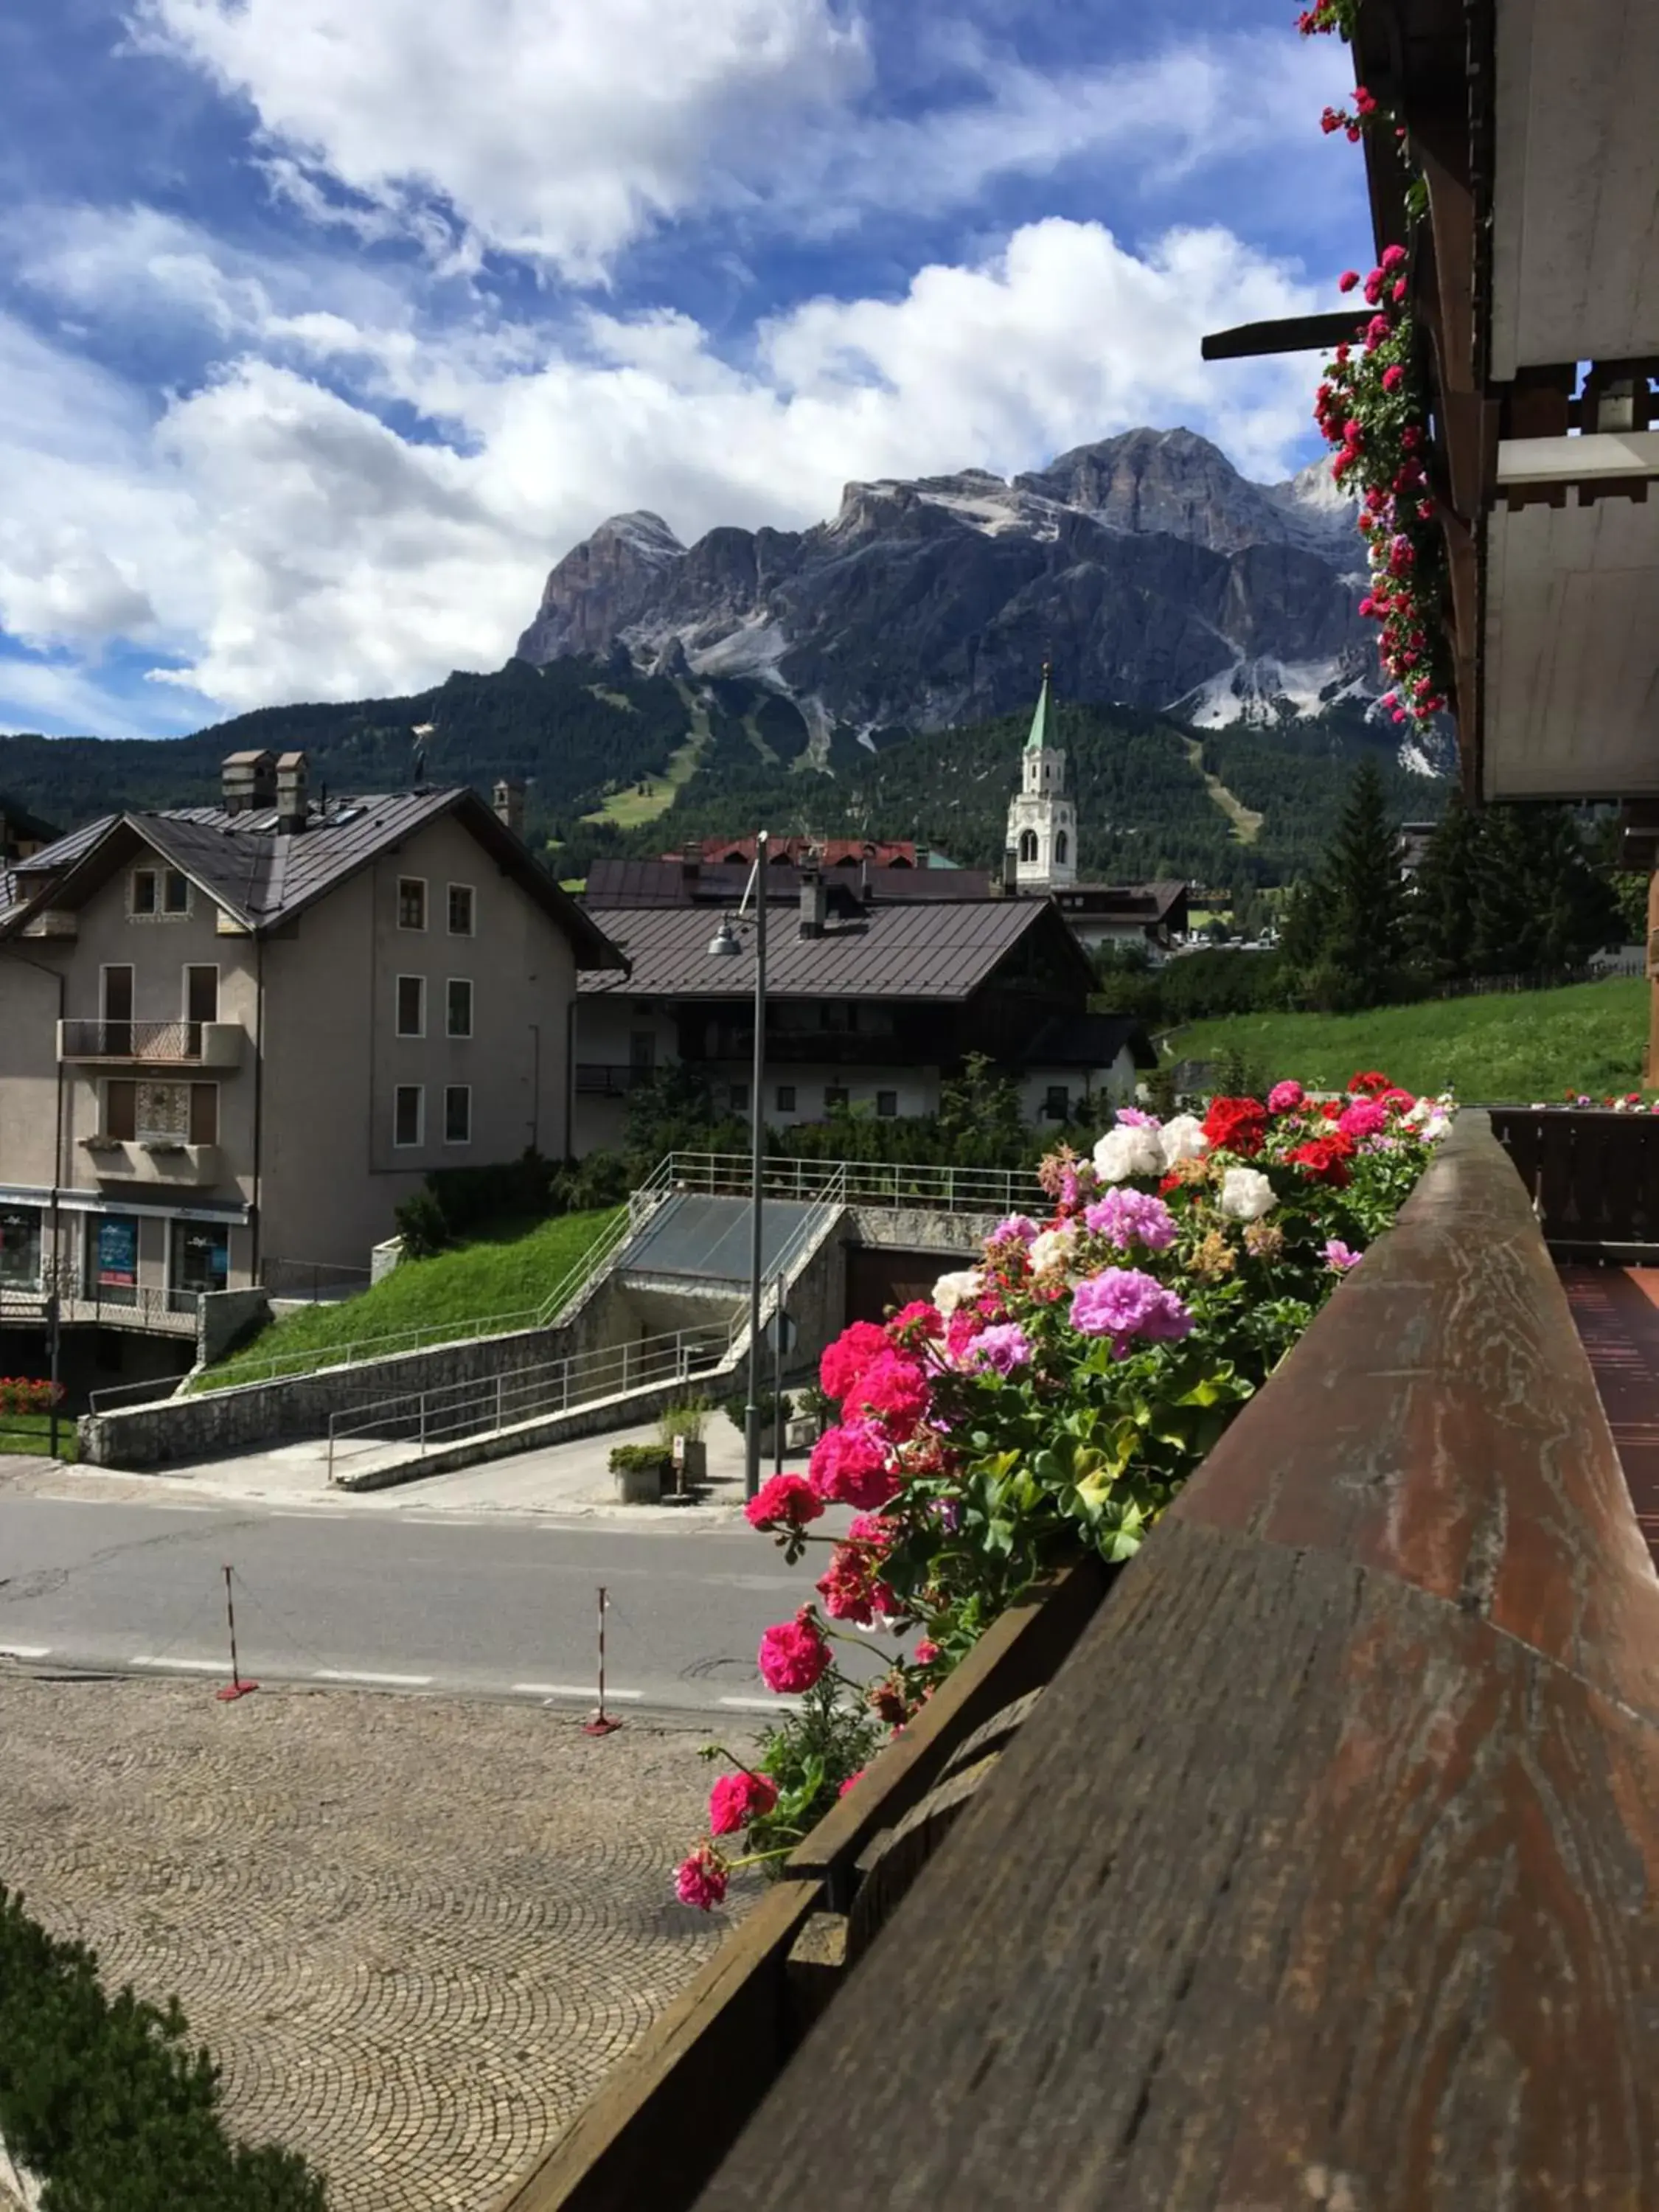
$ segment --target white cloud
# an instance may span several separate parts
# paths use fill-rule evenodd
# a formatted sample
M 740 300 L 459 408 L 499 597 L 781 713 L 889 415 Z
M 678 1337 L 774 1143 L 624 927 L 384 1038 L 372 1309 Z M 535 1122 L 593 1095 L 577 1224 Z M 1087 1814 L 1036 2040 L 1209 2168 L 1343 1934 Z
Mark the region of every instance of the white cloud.
M 742 172 L 770 149 L 781 159 L 799 123 L 837 106 L 866 79 L 868 62 L 861 28 L 823 0 L 137 0 L 140 35 L 192 63 L 251 103 L 278 162 L 276 183 L 313 216 L 374 225 L 377 212 L 432 229 L 434 195 L 497 248 L 550 259 L 571 274 L 593 277 L 621 245 L 704 198 L 711 173 Z M 321 189 L 323 179 L 357 198 L 356 208 Z
M 422 331 L 406 310 L 378 325 L 336 311 L 272 310 L 279 280 L 240 271 L 241 289 L 189 285 L 246 316 L 212 380 L 150 416 L 120 385 L 20 331 L 0 324 L 0 376 L 15 362 L 28 404 L 0 421 L 0 471 L 9 488 L 0 538 L 0 623 L 38 645 L 89 648 L 117 632 L 136 636 L 183 670 L 160 673 L 235 708 L 283 700 L 405 691 L 461 666 L 498 666 L 531 614 L 545 567 L 607 514 L 641 506 L 659 510 L 688 539 L 718 523 L 803 526 L 833 511 L 845 479 L 988 465 L 1007 471 L 1042 465 L 1059 449 L 1142 422 L 1206 429 L 1255 474 L 1282 474 L 1307 426 L 1308 364 L 1291 360 L 1204 367 L 1198 342 L 1206 329 L 1316 305 L 1309 287 L 1220 229 L 1175 232 L 1137 258 L 1097 224 L 1050 221 L 1024 228 L 982 265 L 923 268 L 898 300 L 809 301 L 763 328 L 745 362 L 725 361 L 684 315 L 592 316 L 557 341 L 531 327 Z M 443 428 L 443 437 L 401 435 L 405 408 Z

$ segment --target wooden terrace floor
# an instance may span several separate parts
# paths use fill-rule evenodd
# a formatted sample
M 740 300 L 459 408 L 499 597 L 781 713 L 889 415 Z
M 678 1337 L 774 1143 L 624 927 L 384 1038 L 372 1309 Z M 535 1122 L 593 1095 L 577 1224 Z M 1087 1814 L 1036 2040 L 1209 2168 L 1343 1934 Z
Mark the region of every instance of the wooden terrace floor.
M 1563 1265 L 1559 1273 L 1605 1408 L 1640 1527 L 1659 1569 L 1659 1269 Z

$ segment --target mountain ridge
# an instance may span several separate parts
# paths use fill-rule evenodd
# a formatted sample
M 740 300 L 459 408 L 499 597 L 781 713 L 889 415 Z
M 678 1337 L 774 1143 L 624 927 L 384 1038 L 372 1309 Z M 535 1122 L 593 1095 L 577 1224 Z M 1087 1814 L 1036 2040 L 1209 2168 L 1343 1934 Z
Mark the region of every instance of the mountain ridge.
M 517 653 L 533 665 L 623 647 L 641 670 L 750 678 L 794 700 L 820 748 L 837 720 L 863 733 L 900 724 L 924 732 L 1010 711 L 1030 693 L 1037 664 L 1051 658 L 1060 690 L 1075 700 L 1176 714 L 1205 727 L 1278 720 L 1282 702 L 1304 713 L 1380 690 L 1373 638 L 1357 611 L 1364 565 L 1351 503 L 1318 463 L 1277 485 L 1247 480 L 1209 440 L 1182 428 L 1136 430 L 1071 449 L 1042 469 L 1005 479 L 981 468 L 929 477 L 848 483 L 835 515 L 801 532 L 718 526 L 686 546 L 662 516 L 646 509 L 610 518 L 554 565 Z

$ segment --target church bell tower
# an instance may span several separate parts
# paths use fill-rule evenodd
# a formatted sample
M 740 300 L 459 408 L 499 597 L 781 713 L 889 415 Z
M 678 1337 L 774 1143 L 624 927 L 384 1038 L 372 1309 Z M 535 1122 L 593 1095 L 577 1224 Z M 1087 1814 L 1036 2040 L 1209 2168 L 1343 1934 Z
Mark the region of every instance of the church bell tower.
M 1047 891 L 1068 887 L 1077 880 L 1077 831 L 1074 804 L 1065 793 L 1066 754 L 1053 743 L 1057 729 L 1050 665 L 1044 662 L 1041 692 L 1022 757 L 1021 788 L 1010 805 L 1006 844 L 1015 854 L 1017 886 L 1020 890 Z

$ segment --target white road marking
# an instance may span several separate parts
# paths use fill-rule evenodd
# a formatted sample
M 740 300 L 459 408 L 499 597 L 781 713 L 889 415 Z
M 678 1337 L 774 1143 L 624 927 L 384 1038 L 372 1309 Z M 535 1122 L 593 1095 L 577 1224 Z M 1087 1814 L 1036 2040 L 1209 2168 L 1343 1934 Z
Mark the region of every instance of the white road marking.
M 192 1659 L 167 1656 L 137 1655 L 128 1662 L 131 1666 L 172 1670 L 184 1670 L 216 1674 L 225 1671 L 224 1662 L 218 1659 Z
M 514 1694 L 567 1698 L 597 1702 L 597 1690 L 594 1685 L 580 1686 L 566 1684 L 524 1682 L 511 1685 Z M 617 1688 L 607 1685 L 605 1694 L 607 1701 L 638 1702 L 642 1700 L 644 1693 L 639 1690 Z
M 755 1697 L 728 1695 L 720 1697 L 718 1702 L 723 1707 L 743 1711 L 773 1711 L 780 1710 L 795 1711 L 802 1710 L 803 1700 L 782 1696 Z
M 36 1660 L 49 1656 L 51 1647 L 17 1646 L 7 1644 L 0 1646 L 0 1656 L 22 1660 Z
M 369 1671 L 324 1668 L 316 1670 L 313 1678 L 319 1680 L 402 1686 L 422 1686 L 429 1685 L 433 1679 L 430 1675 L 416 1675 Z

